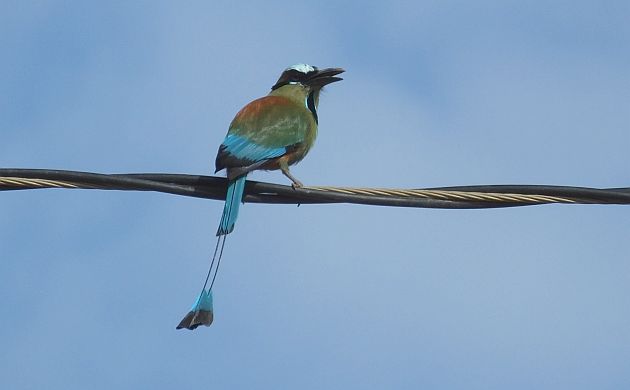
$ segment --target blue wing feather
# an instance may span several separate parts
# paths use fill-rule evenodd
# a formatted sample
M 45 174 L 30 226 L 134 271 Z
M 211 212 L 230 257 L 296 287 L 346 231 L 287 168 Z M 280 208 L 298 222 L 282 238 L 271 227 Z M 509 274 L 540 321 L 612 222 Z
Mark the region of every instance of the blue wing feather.
M 259 145 L 242 136 L 233 134 L 228 134 L 222 144 L 222 149 L 230 155 L 237 159 L 249 161 L 251 163 L 265 160 L 282 156 L 287 153 L 287 147 L 280 147 L 272 148 Z

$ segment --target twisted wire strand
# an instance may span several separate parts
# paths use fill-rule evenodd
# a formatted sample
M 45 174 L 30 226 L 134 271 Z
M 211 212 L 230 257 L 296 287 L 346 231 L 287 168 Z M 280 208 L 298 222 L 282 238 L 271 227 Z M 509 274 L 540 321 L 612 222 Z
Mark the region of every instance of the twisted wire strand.
M 33 179 L 14 177 L 2 177 L 0 180 L 0 186 L 4 187 L 7 189 L 11 189 L 15 187 L 15 189 L 19 189 L 21 187 L 26 189 L 37 188 L 81 188 L 74 184 L 66 182 L 60 181 L 40 179 Z
M 505 193 L 489 193 L 470 191 L 449 191 L 441 190 L 407 189 L 366 188 L 329 187 L 316 186 L 307 188 L 316 190 L 352 194 L 358 194 L 382 196 L 407 197 L 420 197 L 430 199 L 457 200 L 492 201 L 501 202 L 500 201 L 530 203 L 576 203 L 576 200 L 570 198 L 540 195 L 513 194 Z
M 518 185 L 466 186 L 417 189 L 362 188 L 313 186 L 295 189 L 289 186 L 253 181 L 247 181 L 244 202 L 260 203 L 303 204 L 348 203 L 386 206 L 464 209 L 510 207 L 556 203 L 567 204 L 630 204 L 630 188 L 599 189 L 595 188 L 556 186 Z M 17 190 L 51 188 L 153 191 L 179 195 L 211 199 L 225 200 L 227 182 L 225 178 L 206 176 L 179 174 L 145 173 L 125 174 L 102 174 L 86 172 L 39 169 L 22 169 L 0 168 L 0 190 Z

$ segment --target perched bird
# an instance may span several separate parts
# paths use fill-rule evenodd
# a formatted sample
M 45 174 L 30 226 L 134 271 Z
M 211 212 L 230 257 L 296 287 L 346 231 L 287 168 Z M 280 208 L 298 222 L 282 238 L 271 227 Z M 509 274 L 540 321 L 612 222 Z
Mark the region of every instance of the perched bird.
M 294 188 L 302 187 L 302 183 L 293 176 L 289 170 L 289 166 L 295 164 L 303 159 L 313 145 L 317 134 L 318 122 L 317 109 L 322 88 L 331 83 L 342 80 L 338 75 L 345 71 L 340 68 L 331 68 L 321 69 L 305 64 L 298 64 L 285 69 L 267 96 L 254 100 L 241 109 L 231 123 L 227 134 L 219 149 L 216 159 L 216 172 L 226 169 L 228 181 L 228 185 L 225 205 L 217 233 L 218 238 L 210 268 L 202 290 L 191 310 L 176 328 L 196 329 L 199 325 L 209 326 L 213 321 L 212 300 L 212 289 L 222 254 L 226 235 L 233 231 L 243 196 L 247 173 L 256 170 L 279 170 L 291 180 Z M 206 289 L 218 251 L 219 255 L 210 287 Z

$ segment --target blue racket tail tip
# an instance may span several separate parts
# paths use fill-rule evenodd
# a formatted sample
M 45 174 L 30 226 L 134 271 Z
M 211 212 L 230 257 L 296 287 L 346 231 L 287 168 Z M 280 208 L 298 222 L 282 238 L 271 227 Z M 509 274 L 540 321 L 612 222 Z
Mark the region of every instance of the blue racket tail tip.
M 201 325 L 210 326 L 213 321 L 213 302 L 212 293 L 210 290 L 206 291 L 205 288 L 198 297 L 191 309 L 180 322 L 176 329 L 185 329 L 193 330 Z

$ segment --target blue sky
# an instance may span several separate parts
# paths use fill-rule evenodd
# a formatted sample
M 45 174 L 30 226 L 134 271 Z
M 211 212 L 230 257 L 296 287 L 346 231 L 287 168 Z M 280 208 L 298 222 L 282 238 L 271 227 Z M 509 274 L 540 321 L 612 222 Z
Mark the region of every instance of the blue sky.
M 239 388 L 362 389 L 404 388 L 495 389 L 614 389 L 630 387 L 630 222 L 628 206 L 545 206 L 503 210 L 423 210 L 344 205 L 292 206 L 245 204 L 229 241 L 215 290 L 215 324 L 192 332 L 174 330 L 203 282 L 222 206 L 220 202 L 149 193 L 46 190 L 0 193 L 0 377 L 5 389 Z M 5 1 L 0 6 L 0 167 L 77 169 L 105 173 L 131 172 L 211 174 L 215 153 L 235 113 L 248 101 L 266 94 L 284 67 L 300 62 L 348 69 L 343 82 L 330 86 L 320 101 L 320 135 L 313 151 L 293 172 L 304 184 L 393 187 L 421 187 L 474 184 L 551 184 L 602 187 L 629 186 L 630 157 L 630 6 L 624 1 L 334 2 L 161 2 Z M 288 183 L 279 173 L 254 173 L 252 179 Z

